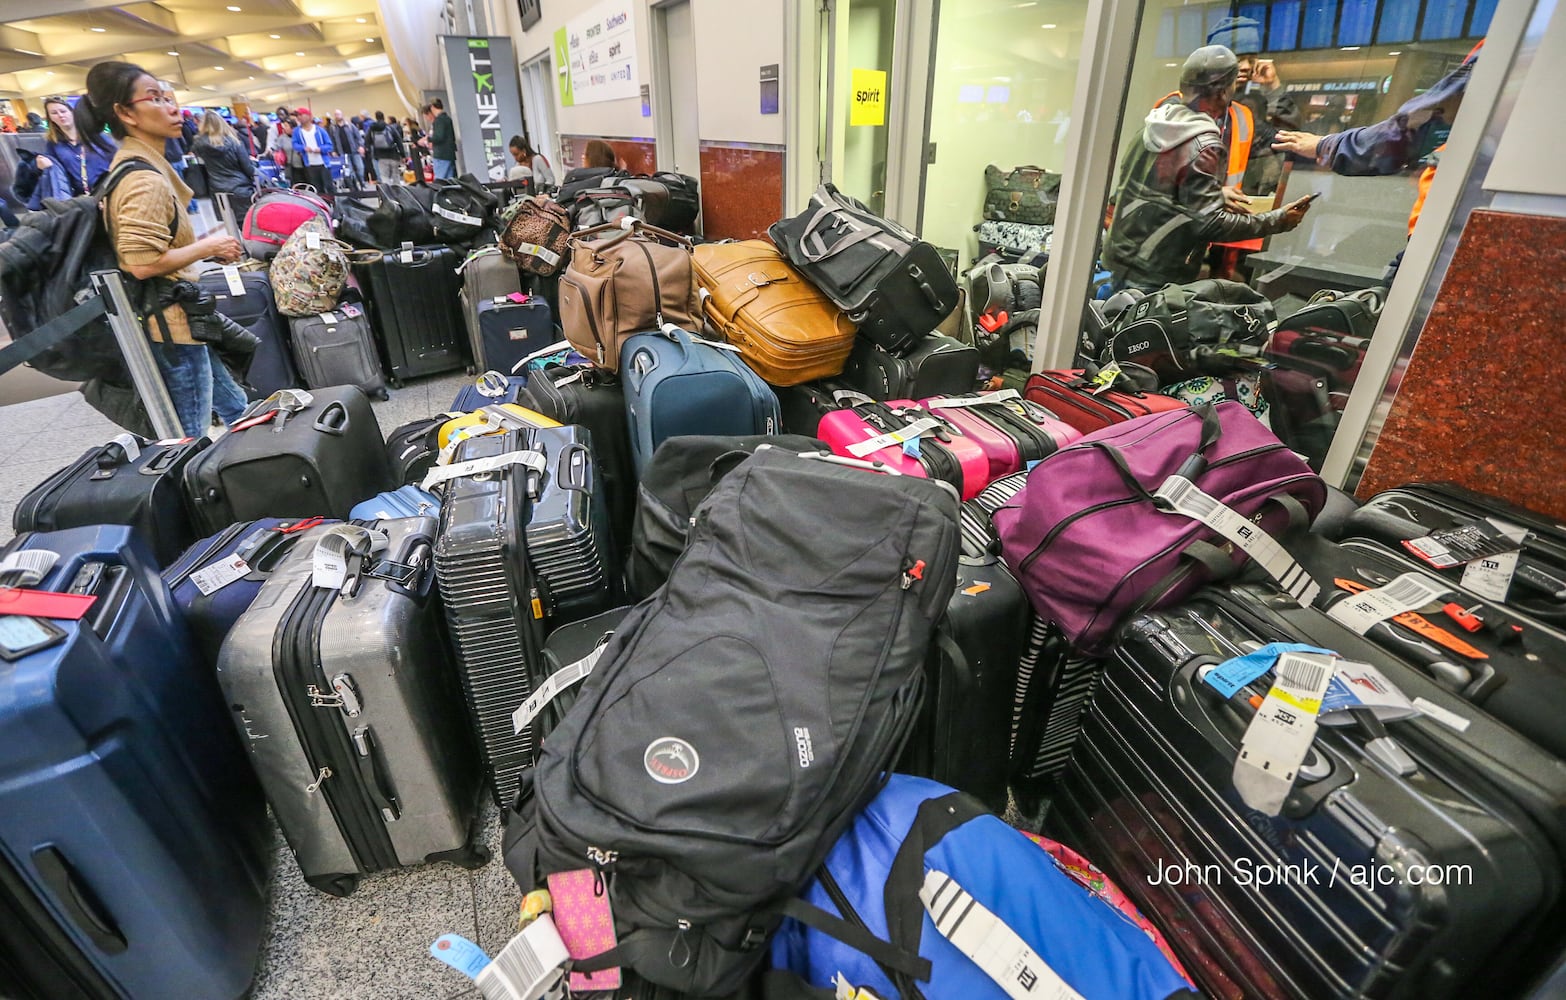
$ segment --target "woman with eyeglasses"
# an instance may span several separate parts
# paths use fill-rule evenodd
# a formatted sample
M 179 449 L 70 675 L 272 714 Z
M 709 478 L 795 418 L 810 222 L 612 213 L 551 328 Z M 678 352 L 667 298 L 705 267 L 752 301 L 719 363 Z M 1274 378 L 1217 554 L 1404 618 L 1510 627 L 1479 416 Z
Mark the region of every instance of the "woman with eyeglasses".
M 62 97 L 51 97 L 44 101 L 45 111 L 49 120 L 45 155 L 38 156 L 36 165 L 42 170 L 52 164 L 60 167 L 70 187 L 72 195 L 88 194 L 99 178 L 108 171 L 116 148 L 111 140 L 105 138 L 101 144 L 90 144 L 83 141 L 77 129 L 73 111 L 68 102 Z
M 120 144 L 110 171 L 134 159 L 151 166 L 123 173 L 107 200 L 105 217 L 120 269 L 145 286 L 138 312 L 143 314 L 152 349 L 186 435 L 206 434 L 214 408 L 223 422 L 233 423 L 246 408 L 246 395 L 208 345 L 195 337 L 182 304 L 165 301 L 164 291 L 179 281 L 194 282 L 193 264 L 206 258 L 228 263 L 239 260 L 243 252 L 239 241 L 221 232 L 198 239 L 185 208 L 193 194 L 164 157 L 164 141 L 181 136 L 181 118 L 174 95 L 142 68 L 125 62 L 105 62 L 94 65 L 87 75 L 87 92 L 75 109 L 78 133 L 96 145 L 105 126 Z

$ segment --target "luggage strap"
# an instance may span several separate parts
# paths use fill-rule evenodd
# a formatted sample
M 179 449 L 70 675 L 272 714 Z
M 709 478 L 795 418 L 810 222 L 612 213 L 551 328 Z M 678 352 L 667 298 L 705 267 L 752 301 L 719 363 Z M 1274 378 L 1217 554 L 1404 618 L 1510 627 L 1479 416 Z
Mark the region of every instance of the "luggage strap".
M 384 532 L 352 524 L 340 524 L 332 527 L 319 537 L 312 558 L 312 586 L 337 590 L 350 597 L 355 593 L 366 566 L 374 555 L 389 548 L 389 538 Z
M 46 350 L 51 349 L 106 313 L 106 304 L 101 296 L 94 296 L 45 324 L 37 327 L 30 333 L 23 335 L 0 351 L 0 375 L 28 362 Z
M 519 734 L 537 717 L 544 707 L 569 688 L 584 680 L 593 672 L 603 655 L 615 631 L 611 630 L 601 635 L 593 650 L 586 656 L 553 672 L 512 716 L 514 733 Z

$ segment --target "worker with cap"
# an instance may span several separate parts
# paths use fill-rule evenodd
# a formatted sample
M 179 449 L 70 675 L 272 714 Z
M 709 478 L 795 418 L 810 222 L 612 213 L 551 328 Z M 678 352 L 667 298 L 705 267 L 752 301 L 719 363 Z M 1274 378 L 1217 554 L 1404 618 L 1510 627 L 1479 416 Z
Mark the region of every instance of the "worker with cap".
M 1131 140 L 1121 162 L 1114 217 L 1104 245 L 1103 258 L 1113 276 L 1115 289 L 1130 287 L 1150 292 L 1167 283 L 1184 283 L 1197 279 L 1207 244 L 1259 238 L 1296 228 L 1306 215 L 1308 200 L 1303 198 L 1282 208 L 1251 215 L 1229 209 L 1223 191 L 1228 159 L 1219 122 L 1225 119 L 1232 104 L 1239 60 L 1223 45 L 1198 48 L 1183 64 L 1179 100 L 1162 103 L 1149 113 L 1140 132 Z

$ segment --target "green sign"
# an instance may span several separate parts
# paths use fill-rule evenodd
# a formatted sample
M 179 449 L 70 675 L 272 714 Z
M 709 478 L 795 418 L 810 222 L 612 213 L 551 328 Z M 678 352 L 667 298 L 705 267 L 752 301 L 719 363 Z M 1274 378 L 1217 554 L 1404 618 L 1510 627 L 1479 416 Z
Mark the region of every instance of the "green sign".
M 567 28 L 563 26 L 556 31 L 554 38 L 554 66 L 557 74 L 561 106 L 569 107 L 574 105 L 571 68 L 571 59 Z

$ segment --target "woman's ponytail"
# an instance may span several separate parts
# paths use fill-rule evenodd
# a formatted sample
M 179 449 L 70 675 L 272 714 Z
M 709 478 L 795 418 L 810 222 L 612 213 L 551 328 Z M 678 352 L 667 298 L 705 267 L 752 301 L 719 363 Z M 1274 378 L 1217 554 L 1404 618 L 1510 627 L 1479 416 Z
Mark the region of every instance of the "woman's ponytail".
M 149 74 L 139 66 L 122 61 L 109 61 L 94 65 L 87 73 L 87 92 L 78 100 L 74 112 L 79 138 L 106 153 L 112 152 L 112 147 L 104 139 L 102 133 L 106 127 L 116 139 L 123 139 L 127 133 L 116 112 L 116 106 L 130 103 L 134 98 L 135 85 L 140 78 Z

